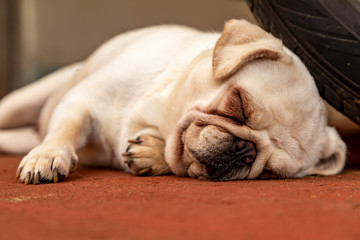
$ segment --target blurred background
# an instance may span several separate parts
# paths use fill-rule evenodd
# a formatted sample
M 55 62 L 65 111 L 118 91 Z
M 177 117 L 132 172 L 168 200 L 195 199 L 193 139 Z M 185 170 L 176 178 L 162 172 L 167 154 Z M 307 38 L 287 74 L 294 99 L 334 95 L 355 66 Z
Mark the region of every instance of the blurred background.
M 158 24 L 182 24 L 210 31 L 221 31 L 225 21 L 232 18 L 244 18 L 255 24 L 255 20 L 244 0 L 184 0 L 180 1 L 170 0 L 57 0 L 0 0 L 0 98 L 13 89 L 29 83 L 62 66 L 84 59 L 102 43 L 108 39 L 122 32 L 133 29 Z

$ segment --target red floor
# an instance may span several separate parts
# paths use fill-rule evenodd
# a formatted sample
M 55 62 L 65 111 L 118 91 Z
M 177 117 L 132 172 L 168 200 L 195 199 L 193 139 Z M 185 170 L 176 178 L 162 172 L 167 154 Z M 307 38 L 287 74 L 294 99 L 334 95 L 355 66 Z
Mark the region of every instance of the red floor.
M 173 176 L 153 177 L 136 177 L 117 171 L 81 167 L 63 182 L 57 184 L 23 185 L 15 180 L 15 173 L 20 157 L 0 156 L 0 239 L 140 239 L 302 239 L 351 239 L 356 240 L 360 239 L 360 170 L 357 166 L 360 158 L 357 142 L 351 150 L 349 167 L 342 175 L 327 177 L 312 176 L 303 179 L 221 182 L 210 182 Z

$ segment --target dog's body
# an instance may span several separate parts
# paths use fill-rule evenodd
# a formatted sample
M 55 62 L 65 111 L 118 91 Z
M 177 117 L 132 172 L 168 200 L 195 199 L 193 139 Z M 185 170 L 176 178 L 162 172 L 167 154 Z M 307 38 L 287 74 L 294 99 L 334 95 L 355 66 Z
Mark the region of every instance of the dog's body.
M 56 182 L 67 175 L 76 166 L 78 158 L 91 164 L 122 169 L 137 174 L 159 175 L 172 172 L 178 175 L 218 180 L 251 179 L 273 175 L 281 177 L 299 177 L 309 174 L 335 174 L 342 170 L 345 160 L 345 145 L 334 129 L 326 126 L 326 112 L 313 80 L 299 59 L 277 40 L 257 27 L 245 21 L 231 20 L 226 25 L 223 34 L 207 33 L 180 26 L 162 26 L 147 28 L 123 34 L 109 41 L 97 50 L 86 62 L 78 63 L 60 70 L 33 85 L 23 88 L 4 98 L 0 105 L 0 128 L 5 129 L 0 131 L 0 151 L 22 153 L 32 149 L 19 165 L 17 176 L 22 182 L 35 184 L 48 181 Z M 39 121 L 38 135 L 32 132 L 31 127 L 23 127 Z M 26 117 L 19 118 L 19 112 L 26 112 Z M 26 139 L 23 143 L 18 139 Z

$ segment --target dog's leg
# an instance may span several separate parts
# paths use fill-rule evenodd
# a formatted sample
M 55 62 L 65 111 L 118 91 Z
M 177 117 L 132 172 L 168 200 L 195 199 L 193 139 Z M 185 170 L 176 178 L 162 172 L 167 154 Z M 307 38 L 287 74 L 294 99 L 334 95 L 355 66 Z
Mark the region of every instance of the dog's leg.
M 8 129 L 4 130 L 0 130 L 0 152 L 11 154 L 24 154 L 28 153 L 31 149 L 35 147 L 41 143 L 41 139 L 38 133 L 34 127 L 21 127 L 23 128 Z
M 37 184 L 41 182 L 57 182 L 67 176 L 71 170 L 75 170 L 77 163 L 77 156 L 74 152 L 86 144 L 87 138 L 91 130 L 91 122 L 90 115 L 86 107 L 72 103 L 73 104 L 61 104 L 54 113 L 48 134 L 41 144 L 29 152 L 29 154 L 23 158 L 19 165 L 17 172 L 17 178 L 26 184 L 30 183 Z
M 137 138 L 128 141 L 129 145 L 126 150 L 127 151 L 121 155 L 124 157 L 124 162 L 128 165 L 132 173 L 136 175 L 161 175 L 170 173 L 171 171 L 168 165 L 165 160 L 164 156 L 165 140 L 149 135 L 142 135 Z

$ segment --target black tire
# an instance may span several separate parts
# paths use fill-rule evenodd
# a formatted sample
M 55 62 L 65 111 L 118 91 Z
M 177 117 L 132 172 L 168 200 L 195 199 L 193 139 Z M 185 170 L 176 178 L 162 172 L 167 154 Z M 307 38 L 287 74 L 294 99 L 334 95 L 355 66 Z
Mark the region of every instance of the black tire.
M 358 124 L 360 124 L 360 0 L 299 0 L 295 1 L 281 0 L 247 0 L 248 5 L 259 23 L 264 29 L 270 32 L 275 36 L 283 40 L 284 44 L 299 56 L 306 65 L 316 81 L 320 94 L 327 102 L 346 115 Z

